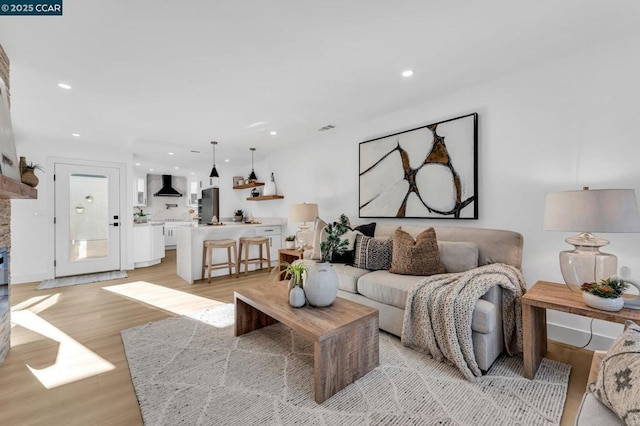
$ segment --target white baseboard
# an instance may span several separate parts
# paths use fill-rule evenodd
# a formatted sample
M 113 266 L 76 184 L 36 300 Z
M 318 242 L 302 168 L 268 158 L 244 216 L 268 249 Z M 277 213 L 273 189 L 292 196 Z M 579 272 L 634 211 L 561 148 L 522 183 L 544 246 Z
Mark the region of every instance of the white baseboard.
M 16 284 L 24 284 L 34 282 L 39 282 L 44 280 L 50 278 L 46 272 L 40 272 L 42 273 L 20 274 L 11 274 L 10 281 L 11 285 Z
M 590 335 L 589 330 L 584 331 L 558 324 L 552 323 L 547 323 L 547 335 L 548 339 L 558 341 L 572 346 L 581 347 L 585 345 L 589 341 Z M 585 348 L 591 350 L 608 350 L 615 338 L 613 337 L 603 335 L 594 333 L 590 343 Z

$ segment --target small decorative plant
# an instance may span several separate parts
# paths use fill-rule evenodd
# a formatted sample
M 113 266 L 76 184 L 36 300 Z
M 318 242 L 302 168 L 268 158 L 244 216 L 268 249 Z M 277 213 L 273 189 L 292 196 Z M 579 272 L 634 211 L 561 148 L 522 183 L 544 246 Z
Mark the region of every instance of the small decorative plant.
M 295 240 L 295 235 L 291 235 L 286 237 L 285 236 L 285 241 L 287 241 L 294 242 Z
M 235 210 L 234 213 L 235 216 L 243 216 L 244 213 L 243 210 L 239 209 L 237 210 Z
M 609 277 L 609 278 L 601 280 L 600 283 L 593 282 L 585 283 L 580 287 L 582 291 L 604 298 L 613 299 L 619 298 L 630 285 L 620 279 Z
M 331 261 L 332 256 L 334 253 L 339 254 L 343 254 L 348 247 L 348 241 L 345 239 L 341 239 L 341 237 L 349 228 L 349 221 L 345 214 L 341 214 L 339 222 L 335 222 L 326 226 L 323 232 L 327 234 L 327 239 L 321 243 L 322 262 L 327 262 Z
M 296 286 L 302 287 L 303 283 L 303 276 L 307 271 L 307 267 L 304 263 L 298 262 L 299 263 L 293 262 L 295 263 L 282 262 L 279 266 L 285 268 L 283 269 L 277 267 L 273 269 L 270 275 L 273 280 L 277 281 L 291 277 L 289 285 L 289 290 Z
M 44 167 L 39 164 L 33 163 L 34 162 L 30 162 L 24 165 L 24 172 L 28 171 L 32 171 L 32 172 L 36 170 L 45 171 Z

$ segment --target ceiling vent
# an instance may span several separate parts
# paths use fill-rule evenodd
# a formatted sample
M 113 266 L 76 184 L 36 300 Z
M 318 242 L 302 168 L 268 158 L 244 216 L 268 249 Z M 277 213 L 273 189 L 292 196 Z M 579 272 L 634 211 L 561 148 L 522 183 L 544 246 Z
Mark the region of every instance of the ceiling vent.
M 330 130 L 336 127 L 336 126 L 329 124 L 325 126 L 318 129 L 319 132 L 322 132 Z

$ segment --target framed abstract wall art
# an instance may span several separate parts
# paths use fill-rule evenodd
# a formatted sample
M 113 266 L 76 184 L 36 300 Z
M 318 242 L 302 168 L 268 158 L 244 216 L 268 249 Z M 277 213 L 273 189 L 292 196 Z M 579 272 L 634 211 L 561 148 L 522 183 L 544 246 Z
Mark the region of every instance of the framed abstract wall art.
M 477 193 L 478 189 L 477 167 L 478 113 L 467 115 L 359 143 L 359 217 L 364 218 L 401 218 L 478 219 Z

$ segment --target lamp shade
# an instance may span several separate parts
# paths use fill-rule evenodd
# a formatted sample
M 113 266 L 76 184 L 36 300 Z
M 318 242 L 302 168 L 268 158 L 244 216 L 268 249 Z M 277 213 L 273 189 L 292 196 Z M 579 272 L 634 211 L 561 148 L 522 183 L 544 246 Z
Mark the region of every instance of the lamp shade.
M 634 189 L 607 189 L 595 190 L 583 189 L 583 190 L 548 193 L 545 198 L 544 225 L 544 230 L 565 231 L 615 233 L 632 232 L 640 232 L 640 216 Z
M 318 205 L 314 203 L 303 203 L 301 204 L 295 204 L 291 205 L 290 212 L 290 218 L 291 222 L 311 222 L 315 220 L 318 216 Z

